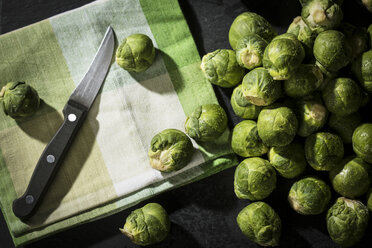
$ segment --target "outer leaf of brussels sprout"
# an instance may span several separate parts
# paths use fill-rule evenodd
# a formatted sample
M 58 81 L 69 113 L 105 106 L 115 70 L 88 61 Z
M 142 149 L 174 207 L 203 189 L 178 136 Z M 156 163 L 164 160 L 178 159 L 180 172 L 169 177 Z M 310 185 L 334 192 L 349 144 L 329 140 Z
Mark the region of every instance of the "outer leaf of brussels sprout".
M 291 33 L 295 35 L 297 38 L 302 44 L 305 50 L 306 58 L 310 60 L 313 56 L 313 47 L 315 39 L 317 34 L 310 29 L 307 24 L 303 21 L 301 16 L 297 16 L 293 21 L 288 28 L 287 33 Z
M 371 23 L 368 27 L 367 31 L 369 35 L 369 39 L 370 49 L 372 48 L 372 25 Z
M 305 169 L 307 163 L 306 162 L 304 150 L 303 146 L 300 143 L 294 142 L 286 146 L 280 147 L 271 147 L 268 156 L 269 160 L 271 164 L 282 177 L 289 178 L 294 178 L 300 175 Z
M 15 119 L 18 119 L 31 116 L 36 112 L 39 107 L 40 103 L 40 99 L 36 90 L 29 85 L 23 82 L 8 82 L 2 89 L 0 93 L 0 100 L 2 100 L 2 104 L 3 108 L 5 114 Z
M 262 108 L 251 103 L 245 98 L 242 92 L 242 86 L 241 84 L 235 88 L 231 96 L 231 105 L 235 114 L 240 117 L 244 119 L 257 119 L 258 115 Z
M 372 50 L 363 53 L 357 58 L 353 61 L 352 67 L 352 71 L 364 89 L 370 93 L 372 93 Z
M 302 137 L 306 137 L 315 132 L 321 129 L 325 124 L 327 120 L 328 115 L 328 111 L 321 101 L 314 98 L 315 99 L 304 99 L 297 101 L 297 107 L 295 111 L 299 124 L 297 134 Z
M 311 177 L 307 177 L 294 183 L 291 188 L 289 192 L 288 199 L 291 207 L 297 212 L 304 215 L 316 215 L 322 213 L 327 207 L 330 201 L 331 197 L 331 192 L 330 188 L 324 181 L 317 178 Z
M 349 198 L 353 198 L 358 197 L 366 193 L 370 185 L 369 173 L 368 172 L 371 167 L 360 158 L 356 157 L 357 158 L 350 158 L 344 159 L 340 165 L 334 169 L 330 171 L 329 176 L 333 187 L 336 192 L 345 197 Z
M 370 211 L 372 211 L 372 188 L 370 188 L 367 193 L 367 206 Z
M 303 6 L 302 10 L 301 15 L 305 23 L 315 32 L 320 33 L 326 30 L 334 29 L 338 27 L 341 22 L 343 18 L 343 13 L 341 8 L 338 4 L 331 0 L 308 0 Z
M 240 67 L 236 59 L 236 55 L 235 51 L 228 49 L 219 49 L 203 56 L 201 64 L 201 69 L 207 81 L 218 86 L 227 88 L 229 87 L 233 87 L 240 83 L 245 73 L 244 68 Z
M 322 171 L 329 171 L 335 168 L 341 161 L 343 157 L 344 153 L 344 147 L 341 138 L 337 135 L 331 133 L 325 132 L 317 132 L 307 137 L 305 143 L 305 154 L 307 161 L 315 170 Z
M 327 228 L 330 236 L 333 241 L 338 244 L 344 247 L 349 247 L 354 245 L 360 241 L 363 236 L 366 229 L 368 225 L 369 215 L 368 208 L 361 202 L 357 200 L 353 200 L 342 197 L 339 197 L 333 206 L 328 210 L 327 215 Z
M 291 143 L 295 136 L 297 131 L 298 126 L 298 122 L 296 117 L 294 113 L 290 108 L 286 107 L 279 107 L 274 106 L 265 108 L 261 111 L 258 117 L 257 125 L 258 133 L 263 142 L 268 146 L 285 146 Z
M 250 102 L 255 105 L 260 106 L 267 106 L 271 104 L 277 100 L 282 94 L 281 83 L 273 79 L 269 73 L 265 68 L 261 67 L 260 68 L 256 68 L 245 75 L 242 81 L 242 91 L 245 98 Z
M 174 129 L 166 129 L 154 136 L 151 143 L 150 149 L 148 153 L 150 161 L 151 166 L 155 169 L 160 171 L 167 172 L 178 170 L 182 168 L 187 165 L 191 158 L 193 151 L 193 146 L 189 137 L 181 131 Z
M 362 92 L 359 86 L 356 82 L 349 78 L 338 78 L 329 82 L 323 90 L 322 94 L 323 100 L 326 106 L 329 111 L 338 115 L 348 115 L 357 111 L 362 103 L 363 97 Z
M 237 124 L 233 129 L 231 145 L 234 152 L 240 156 L 245 157 L 249 157 L 260 156 L 268 152 L 268 148 L 262 141 L 258 135 L 256 122 L 251 120 L 246 120 Z
M 362 0 L 363 5 L 368 9 L 368 11 L 372 13 L 372 0 Z
M 116 52 L 116 61 L 118 65 L 128 71 L 133 72 L 142 72 L 148 69 L 152 64 L 154 60 L 155 56 L 155 49 L 153 45 L 152 41 L 147 35 L 143 34 L 132 34 L 123 40 Z
M 372 163 L 372 124 L 370 123 L 364 123 L 357 127 L 354 131 L 352 138 L 352 143 L 354 152 L 365 161 L 368 163 Z
M 237 217 L 237 222 L 239 227 L 244 235 L 246 236 L 252 241 L 262 246 L 275 246 L 279 245 L 279 241 L 281 233 L 281 220 L 279 216 L 274 209 L 270 207 L 267 203 L 263 202 L 253 202 L 246 207 L 240 211 Z
M 255 13 L 251 12 L 244 12 L 236 17 L 231 26 L 229 32 L 229 40 L 231 47 L 235 50 L 238 41 L 245 36 L 252 34 L 256 34 L 260 36 L 268 42 L 272 40 L 277 34 L 270 24 L 266 19 L 259 15 Z
M 287 95 L 291 97 L 295 97 L 296 98 L 305 96 L 313 92 L 320 87 L 323 82 L 323 75 L 321 71 L 317 66 L 310 64 L 302 64 L 292 75 L 290 78 L 284 81 L 284 90 Z
M 328 124 L 330 128 L 334 130 L 341 138 L 343 142 L 347 144 L 352 142 L 352 137 L 354 130 L 358 127 L 361 122 L 361 117 L 358 111 L 354 113 L 349 115 L 344 116 L 340 116 L 332 113 L 329 118 Z
M 353 60 L 359 56 L 362 53 L 368 50 L 369 45 L 368 40 L 369 39 L 368 34 L 366 28 L 362 27 L 357 27 L 349 23 L 343 23 L 341 26 L 341 31 L 345 34 L 347 42 L 348 42 L 350 47 L 352 51 L 351 56 L 352 56 L 351 60 Z
M 352 52 L 344 34 L 338 31 L 334 30 L 328 30 L 319 34 L 316 38 L 314 44 L 313 52 L 316 60 L 316 65 L 325 73 L 332 73 L 337 71 L 348 64 L 351 59 L 351 54 Z
M 188 135 L 192 138 L 198 141 L 211 141 L 219 137 L 226 130 L 227 126 L 227 117 L 226 113 L 223 108 L 216 104 L 206 104 L 196 108 L 190 115 L 186 120 L 185 125 L 185 130 Z
M 250 70 L 251 70 L 257 67 L 262 66 L 262 63 L 264 51 L 268 43 L 266 40 L 255 34 L 251 34 L 246 36 L 245 36 L 238 41 L 236 47 L 236 57 L 237 61 L 241 67 L 244 67 Z
M 157 203 L 149 203 L 143 207 L 135 210 L 127 217 L 126 222 L 124 226 L 120 231 L 125 235 L 129 237 L 133 243 L 144 246 L 154 244 L 162 241 L 166 238 L 170 231 L 170 221 L 167 213 L 161 205 Z
M 286 33 L 281 35 L 277 36 L 269 43 L 264 52 L 263 65 L 269 72 L 272 77 L 276 80 L 285 80 L 291 77 L 293 73 L 299 66 L 303 60 L 305 56 L 305 52 L 303 47 L 301 43 L 296 36 L 290 33 Z
M 253 157 L 243 160 L 236 168 L 234 178 L 234 191 L 237 197 L 241 199 L 257 200 L 261 200 L 269 196 L 276 186 L 276 174 L 275 170 L 268 161 L 263 159 L 259 157 Z

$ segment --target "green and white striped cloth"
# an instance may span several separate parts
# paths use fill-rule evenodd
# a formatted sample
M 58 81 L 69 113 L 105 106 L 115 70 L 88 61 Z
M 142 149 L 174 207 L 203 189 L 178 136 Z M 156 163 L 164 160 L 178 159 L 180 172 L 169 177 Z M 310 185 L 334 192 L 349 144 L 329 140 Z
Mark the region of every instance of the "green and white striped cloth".
M 17 122 L 0 111 L 0 200 L 1 208 L 16 246 L 30 242 L 61 230 L 118 212 L 162 192 L 195 181 L 234 165 L 238 162 L 229 147 L 229 130 L 212 144 L 194 144 L 197 149 L 190 163 L 182 170 L 172 173 L 162 173 L 150 167 L 147 155 L 151 139 L 156 133 L 168 128 L 183 129 L 185 118 L 197 106 L 208 103 L 217 103 L 212 87 L 204 79 L 199 68 L 200 58 L 184 17 L 176 0 L 99 0 L 75 10 L 64 13 L 7 34 L 0 36 L 0 87 L 11 81 L 25 81 L 36 89 L 43 100 L 41 109 L 31 118 Z M 63 121 L 62 110 L 68 98 L 87 70 L 109 25 L 114 28 L 117 44 L 132 33 L 144 33 L 152 39 L 157 50 L 156 60 L 148 70 L 142 73 L 129 73 L 113 63 L 101 91 L 94 104 L 70 151 L 36 214 L 25 224 L 12 214 L 12 201 L 23 194 L 40 155 L 47 144 Z

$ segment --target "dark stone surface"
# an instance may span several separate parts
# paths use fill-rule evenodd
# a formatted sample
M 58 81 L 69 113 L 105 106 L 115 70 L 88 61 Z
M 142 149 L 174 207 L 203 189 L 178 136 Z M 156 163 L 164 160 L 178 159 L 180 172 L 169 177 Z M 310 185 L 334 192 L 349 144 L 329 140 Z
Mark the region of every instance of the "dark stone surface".
M 250 201 L 237 199 L 233 190 L 234 167 L 218 174 L 194 183 L 162 194 L 129 209 L 120 212 L 111 216 L 64 231 L 25 246 L 29 248 L 34 247 L 97 247 L 139 247 L 134 245 L 117 230 L 124 224 L 126 216 L 133 210 L 149 202 L 157 202 L 164 206 L 169 214 L 172 223 L 171 234 L 165 241 L 152 247 L 161 248 L 169 247 L 176 248 L 259 247 L 247 239 L 240 231 L 236 223 L 236 217 L 240 210 L 247 205 Z M 262 15 L 274 26 L 279 33 L 284 32 L 294 17 L 300 14 L 300 5 L 297 0 L 250 0 L 179 0 L 181 6 L 201 56 L 219 48 L 229 48 L 228 37 L 228 30 L 234 18 L 243 11 L 252 11 Z M 289 206 L 286 199 L 288 191 L 293 180 L 278 178 L 277 188 L 265 201 L 275 208 L 281 217 L 283 224 L 283 230 L 281 240 L 281 247 L 310 247 L 319 248 L 338 247 L 328 237 L 325 220 L 325 214 L 314 216 L 303 216 L 295 213 Z M 0 32 L 5 33 L 65 11 L 84 5 L 92 0 L 2 0 L 0 4 Z M 355 24 L 366 26 L 372 22 L 372 16 L 355 1 L 345 0 L 344 6 L 345 20 Z M 230 128 L 241 120 L 233 114 L 229 101 L 232 90 L 214 87 L 216 93 L 221 104 L 229 113 Z M 0 213 L 0 247 L 14 247 L 2 215 Z M 358 247 L 371 247 L 372 239 L 371 235 L 372 229 L 371 224 Z M 327 181 L 327 173 L 316 173 Z M 333 191 L 333 199 L 337 197 Z M 371 112 L 369 107 L 366 113 Z

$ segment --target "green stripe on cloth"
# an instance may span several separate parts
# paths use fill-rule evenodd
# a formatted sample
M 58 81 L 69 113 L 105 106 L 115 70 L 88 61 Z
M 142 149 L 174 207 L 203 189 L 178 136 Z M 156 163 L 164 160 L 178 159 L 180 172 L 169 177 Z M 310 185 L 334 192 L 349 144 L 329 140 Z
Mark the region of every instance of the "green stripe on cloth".
M 0 72 L 5 72 L 5 81 L 23 80 L 34 86 L 46 103 L 36 116 L 19 123 L 0 113 L 0 137 L 9 142 L 8 146 L 1 145 L 0 176 L 5 179 L 0 184 L 0 204 L 15 244 L 19 245 L 31 242 L 59 231 L 119 212 L 155 195 L 201 179 L 238 163 L 229 145 L 229 129 L 214 143 L 199 144 L 190 163 L 180 171 L 169 173 L 160 173 L 149 166 L 147 153 L 151 139 L 155 133 L 166 128 L 177 128 L 182 130 L 186 116 L 197 106 L 207 103 L 217 103 L 212 86 L 205 81 L 199 68 L 200 58 L 184 17 L 176 0 L 99 0 L 83 7 L 51 18 L 0 37 L 0 59 Z M 58 173 L 54 183 L 57 193 L 45 200 L 61 202 L 56 208 L 48 209 L 48 204 L 41 205 L 41 213 L 35 215 L 34 222 L 26 224 L 19 221 L 13 214 L 10 206 L 15 197 L 23 193 L 38 157 L 62 121 L 61 111 L 71 92 L 83 76 L 95 54 L 104 33 L 109 24 L 113 27 L 117 38 L 116 45 L 125 37 L 133 33 L 144 33 L 153 39 L 157 52 L 156 62 L 144 73 L 128 73 L 115 63 L 111 66 L 102 89 L 73 145 L 72 150 Z M 20 160 L 28 163 L 24 166 L 12 162 L 19 146 L 24 151 Z M 48 125 L 47 132 L 42 134 L 43 125 Z M 5 185 L 14 185 L 9 190 Z M 21 57 L 13 58 L 13 53 Z M 38 55 L 31 59 L 30 54 Z M 84 153 L 80 157 L 75 153 Z

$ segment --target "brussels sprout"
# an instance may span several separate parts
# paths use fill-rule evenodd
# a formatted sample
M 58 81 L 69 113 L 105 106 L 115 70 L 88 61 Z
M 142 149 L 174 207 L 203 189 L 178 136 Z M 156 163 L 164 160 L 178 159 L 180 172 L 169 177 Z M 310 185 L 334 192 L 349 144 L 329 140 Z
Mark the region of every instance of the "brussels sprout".
M 307 161 L 315 170 L 322 171 L 329 171 L 335 168 L 341 161 L 343 157 L 344 153 L 344 149 L 343 145 L 342 140 L 339 136 L 331 133 L 325 132 L 317 132 L 307 137 L 305 143 L 305 154 Z
M 279 245 L 279 241 L 281 233 L 281 220 L 279 216 L 274 209 L 264 202 L 253 202 L 246 207 L 240 211 L 237 217 L 237 222 L 239 227 L 244 235 L 246 236 L 252 241 L 262 246 L 275 246 Z
M 275 170 L 268 161 L 259 157 L 252 157 L 244 160 L 238 165 L 235 171 L 234 178 L 234 191 L 237 197 L 241 199 L 248 199 L 252 201 L 261 200 L 269 196 L 276 186 L 276 174 Z
M 361 117 L 358 111 L 354 113 L 349 115 L 344 116 L 340 116 L 332 113 L 330 116 L 328 123 L 329 127 L 335 131 L 341 138 L 343 142 L 347 144 L 352 142 L 352 137 L 354 130 L 358 127 L 361 122 Z
M 288 96 L 296 98 L 305 96 L 313 92 L 320 87 L 323 82 L 323 75 L 321 70 L 317 66 L 309 64 L 302 64 L 293 74 L 290 78 L 284 81 L 284 91 Z
M 277 81 L 272 78 L 269 73 L 265 68 L 259 67 L 261 68 L 256 68 L 245 75 L 242 82 L 242 90 L 244 97 L 246 97 L 248 101 L 255 105 L 260 106 L 266 106 L 271 104 L 277 100 L 281 95 L 282 91 L 280 82 Z
M 353 198 L 358 197 L 366 193 L 370 185 L 369 172 L 369 165 L 364 162 L 361 158 L 355 157 L 357 158 L 348 158 L 343 160 L 341 164 L 334 169 L 330 171 L 329 175 L 333 187 L 336 192 L 348 198 Z
M 341 6 L 343 4 L 343 0 L 332 0 L 333 2 Z M 307 2 L 311 0 L 299 0 L 302 6 Z
M 232 94 L 231 99 L 231 105 L 235 114 L 240 117 L 244 119 L 257 119 L 258 116 L 260 111 L 261 111 L 262 107 L 258 106 L 255 105 L 249 102 L 244 96 L 242 92 L 242 86 L 241 84 L 235 88 Z
M 152 64 L 154 60 L 155 56 L 155 49 L 152 41 L 147 35 L 143 34 L 132 34 L 124 39 L 118 48 L 116 52 L 116 61 L 119 66 L 130 72 L 142 72 L 148 69 Z
M 245 157 L 249 157 L 260 156 L 268 152 L 268 148 L 262 141 L 258 135 L 256 122 L 251 120 L 246 120 L 237 124 L 233 129 L 231 145 L 234 152 L 240 156 Z
M 226 130 L 227 126 L 227 117 L 226 113 L 223 108 L 216 104 L 206 104 L 198 107 L 187 117 L 185 124 L 185 130 L 188 135 L 192 138 L 198 141 L 211 141 L 219 137 Z
M 156 203 L 149 203 L 144 206 L 131 212 L 131 213 L 127 218 L 123 228 L 119 229 L 123 234 L 130 238 L 132 242 L 138 245 L 144 246 L 149 245 L 163 241 L 166 238 L 170 231 L 170 222 L 169 217 L 166 211 L 160 204 Z
M 293 21 L 288 28 L 287 33 L 289 33 L 294 34 L 297 38 L 302 44 L 305 50 L 305 54 L 308 59 L 313 57 L 313 47 L 316 36 L 316 33 L 312 31 L 309 27 L 303 20 L 301 16 L 297 16 Z
M 316 60 L 316 65 L 325 73 L 330 73 L 335 72 L 347 65 L 350 61 L 352 52 L 344 34 L 338 31 L 334 30 L 329 30 L 321 33 L 316 37 L 314 44 L 313 52 Z
M 329 186 L 322 180 L 317 178 L 311 177 L 307 177 L 295 182 L 292 186 L 289 192 L 288 199 L 290 206 L 297 212 L 304 215 L 316 215 L 321 213 L 325 210 L 329 203 L 331 199 L 331 191 Z
M 240 83 L 245 73 L 244 68 L 240 67 L 236 59 L 236 55 L 235 51 L 228 49 L 218 49 L 215 51 L 207 54 L 203 56 L 201 64 L 201 69 L 204 75 L 208 82 L 226 88 L 233 87 Z
M 286 146 L 280 147 L 271 147 L 268 156 L 269 160 L 271 164 L 282 177 L 289 178 L 294 178 L 298 176 L 305 170 L 306 166 L 306 162 L 304 150 L 303 146 L 300 143 L 294 142 Z
M 370 188 L 367 193 L 367 206 L 370 211 L 372 211 L 372 188 Z
M 314 99 L 303 99 L 297 101 L 297 107 L 295 110 L 299 125 L 298 126 L 297 134 L 302 137 L 306 137 L 315 132 L 321 129 L 325 125 L 328 116 L 328 112 L 326 108 L 320 100 Z
M 258 35 L 254 34 L 250 34 L 242 38 L 237 42 L 236 49 L 236 57 L 237 61 L 241 67 L 244 67 L 250 70 L 251 70 L 257 67 L 262 66 L 262 62 L 264 51 L 268 43 L 267 41 Z
M 273 106 L 265 108 L 261 111 L 258 117 L 257 125 L 258 133 L 260 137 L 265 144 L 269 146 L 285 146 L 291 143 L 295 136 L 297 131 L 298 126 L 298 122 L 296 117 L 294 113 L 290 108 L 286 107 L 279 107 Z
M 357 58 L 353 61 L 352 66 L 352 71 L 364 89 L 370 93 L 372 93 L 372 50 L 370 50 L 364 53 L 363 53 Z
M 320 33 L 326 30 L 334 29 L 338 27 L 341 22 L 343 18 L 343 13 L 341 8 L 338 4 L 331 0 L 308 0 L 303 6 L 301 13 L 302 18 L 307 25 L 315 32 Z
M 369 40 L 368 34 L 366 28 L 362 27 L 357 27 L 349 23 L 343 23 L 341 26 L 341 31 L 345 34 L 347 42 L 348 42 L 350 47 L 352 51 L 351 56 L 351 60 L 353 60 L 357 57 L 362 53 L 368 50 L 369 45 L 368 42 L 368 38 Z
M 363 97 L 362 92 L 360 88 L 356 82 L 349 78 L 338 78 L 331 81 L 327 84 L 323 90 L 322 94 L 324 102 L 326 106 L 329 111 L 338 115 L 348 115 L 357 111 L 361 105 Z
M 361 238 L 362 238 L 367 227 L 368 226 L 369 214 L 367 207 L 361 202 L 357 200 L 353 200 L 342 197 L 339 197 L 336 201 L 334 205 L 328 210 L 327 215 L 327 228 L 330 236 L 333 241 L 338 244 L 344 247 L 349 247 L 354 245 L 359 242 Z
M 2 104 L 3 108 L 5 114 L 15 119 L 18 119 L 31 116 L 36 112 L 39 107 L 40 103 L 40 99 L 36 90 L 29 85 L 24 82 L 9 82 L 1 89 L 0 94 L 0 100 L 2 100 Z
M 372 13 L 372 0 L 362 0 L 363 5 L 367 8 L 368 11 Z
M 271 41 L 276 35 L 275 31 L 267 20 L 261 16 L 255 13 L 251 12 L 244 12 L 236 17 L 231 26 L 229 32 L 229 42 L 232 48 L 232 49 L 236 50 L 236 46 L 239 40 L 247 35 L 254 34 L 258 35 L 267 41 Z
M 174 129 L 166 129 L 154 136 L 151 141 L 151 145 L 148 154 L 150 163 L 153 168 L 164 172 L 168 172 L 178 170 L 182 168 L 187 165 L 191 158 L 193 151 L 193 146 L 189 137 L 181 131 Z
M 274 38 L 268 45 L 265 50 L 263 60 L 263 65 L 269 72 L 272 77 L 276 80 L 285 80 L 292 76 L 293 72 L 297 69 L 303 60 L 305 56 L 305 52 L 303 47 L 301 43 L 296 36 L 290 33 L 285 33 Z
M 368 163 L 372 163 L 372 123 L 364 123 L 356 128 L 354 131 L 352 138 L 352 143 L 354 152 L 365 161 Z

